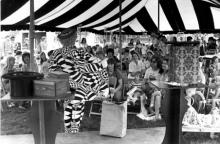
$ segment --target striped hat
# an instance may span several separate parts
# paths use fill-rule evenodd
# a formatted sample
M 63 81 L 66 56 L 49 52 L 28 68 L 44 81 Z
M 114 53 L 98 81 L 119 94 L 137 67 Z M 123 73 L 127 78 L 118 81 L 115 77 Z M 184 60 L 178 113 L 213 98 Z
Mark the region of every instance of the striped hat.
M 69 28 L 67 29 L 66 29 L 59 34 L 58 37 L 60 40 L 68 39 L 69 38 L 73 36 L 76 36 L 77 30 L 76 28 Z

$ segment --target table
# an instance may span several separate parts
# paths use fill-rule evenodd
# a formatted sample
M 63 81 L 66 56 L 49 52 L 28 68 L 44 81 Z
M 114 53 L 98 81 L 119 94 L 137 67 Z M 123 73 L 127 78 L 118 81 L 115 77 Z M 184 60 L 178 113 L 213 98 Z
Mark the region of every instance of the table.
M 206 87 L 206 85 L 202 84 L 187 86 L 186 84 L 185 86 L 181 85 L 177 85 L 169 83 L 157 81 L 151 81 L 152 84 L 157 87 L 161 89 L 165 89 L 166 91 L 166 95 L 163 99 L 161 105 L 162 115 L 165 121 L 166 125 L 166 129 L 165 136 L 163 140 L 162 144 L 188 144 L 189 142 L 184 139 L 182 132 L 182 123 L 183 117 L 188 107 L 187 105 L 187 101 L 185 98 L 185 89 L 190 88 L 196 87 L 200 88 L 202 87 Z
M 67 92 L 66 95 L 57 97 L 39 96 L 22 97 L 18 97 L 14 98 L 10 97 L 10 93 L 1 98 L 1 101 L 32 101 L 32 106 L 30 112 L 31 113 L 28 113 L 29 120 L 28 118 L 28 123 L 32 131 L 34 138 L 34 140 L 35 144 L 55 144 L 56 135 L 60 121 L 61 120 L 63 120 L 63 116 L 61 116 L 61 113 L 57 112 L 56 109 L 56 103 L 55 101 L 59 99 L 74 99 L 74 96 L 69 92 Z

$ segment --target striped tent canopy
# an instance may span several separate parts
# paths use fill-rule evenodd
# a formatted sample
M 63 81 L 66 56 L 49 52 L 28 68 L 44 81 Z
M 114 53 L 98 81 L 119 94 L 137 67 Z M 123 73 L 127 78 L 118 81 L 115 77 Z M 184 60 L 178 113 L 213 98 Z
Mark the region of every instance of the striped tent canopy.
M 187 33 L 200 32 L 220 32 L 220 0 L 121 0 L 121 13 L 122 23 L 121 21 L 122 32 L 126 34 L 136 34 L 146 32 L 153 32 L 172 33 L 183 32 Z M 119 20 L 119 0 L 34 0 L 35 10 L 35 30 L 54 31 L 59 31 L 63 29 L 76 26 L 81 28 L 82 31 L 88 31 L 103 34 L 106 32 L 118 32 L 120 27 Z M 1 30 L 21 30 L 28 29 L 30 21 L 29 19 L 30 15 L 30 0 L 1 0 Z

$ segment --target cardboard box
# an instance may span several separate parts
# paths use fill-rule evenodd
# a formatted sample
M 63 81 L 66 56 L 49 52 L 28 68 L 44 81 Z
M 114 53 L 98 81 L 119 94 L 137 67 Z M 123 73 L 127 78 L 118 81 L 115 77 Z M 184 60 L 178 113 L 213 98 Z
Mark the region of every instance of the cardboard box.
M 65 80 L 59 79 L 44 79 L 42 80 L 34 80 L 34 96 L 44 96 L 53 97 L 62 96 L 62 95 L 67 93 L 68 89 L 68 81 L 64 79 Z
M 121 104 L 115 104 L 111 102 L 105 101 L 103 101 L 102 106 L 102 110 L 100 126 L 100 134 L 103 135 L 117 137 L 123 137 L 126 135 L 127 127 L 127 102 L 125 102 Z

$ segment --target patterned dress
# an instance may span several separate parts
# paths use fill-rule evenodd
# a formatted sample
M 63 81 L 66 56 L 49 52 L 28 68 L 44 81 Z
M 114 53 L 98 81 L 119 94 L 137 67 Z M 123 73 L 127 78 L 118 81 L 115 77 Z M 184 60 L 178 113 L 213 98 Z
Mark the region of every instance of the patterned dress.
M 82 50 L 75 49 L 73 45 L 68 47 L 65 47 L 55 50 L 51 56 L 49 69 L 52 71 L 58 69 L 70 74 L 69 79 L 70 89 L 74 89 L 74 100 L 69 100 L 65 101 L 64 106 L 64 118 L 65 132 L 70 133 L 76 133 L 79 131 L 80 123 L 84 114 L 84 107 L 85 101 L 89 100 L 93 100 L 97 95 L 101 95 L 107 97 L 109 92 L 108 85 L 108 80 L 109 82 L 108 75 L 106 69 L 104 69 L 100 63 L 94 63 L 91 61 L 92 55 L 86 53 Z

